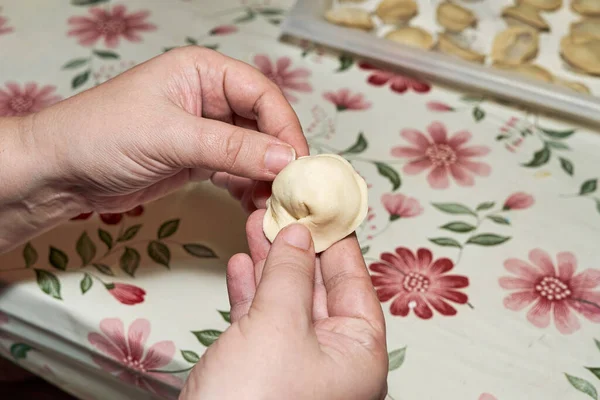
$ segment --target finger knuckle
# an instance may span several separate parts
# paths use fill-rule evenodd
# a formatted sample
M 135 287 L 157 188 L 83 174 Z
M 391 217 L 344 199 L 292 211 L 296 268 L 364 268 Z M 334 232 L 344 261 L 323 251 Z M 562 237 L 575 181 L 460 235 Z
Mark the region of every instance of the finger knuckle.
M 234 170 L 238 166 L 239 162 L 244 155 L 243 151 L 245 147 L 246 139 L 246 134 L 241 130 L 235 130 L 232 134 L 228 136 L 225 142 L 224 155 L 225 159 L 224 164 L 227 170 Z
M 328 291 L 334 291 L 346 285 L 350 284 L 359 283 L 363 283 L 364 277 L 353 272 L 342 270 L 328 277 L 324 282 L 325 285 Z
M 286 275 L 293 279 L 298 281 L 307 280 L 314 281 L 314 275 L 309 272 L 308 268 L 304 267 L 303 263 L 299 262 L 297 259 L 291 258 L 287 258 L 280 260 L 274 261 L 271 265 L 269 269 L 265 269 L 263 274 L 268 273 L 281 273 Z

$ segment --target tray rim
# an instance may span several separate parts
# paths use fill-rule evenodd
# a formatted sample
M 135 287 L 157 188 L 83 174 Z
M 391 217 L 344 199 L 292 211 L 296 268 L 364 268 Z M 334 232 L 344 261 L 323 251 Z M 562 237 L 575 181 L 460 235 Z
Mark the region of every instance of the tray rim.
M 282 24 L 281 33 L 321 43 L 330 47 L 404 69 L 418 75 L 425 75 L 434 80 L 441 80 L 453 85 L 461 86 L 475 92 L 481 92 L 525 105 L 531 106 L 589 123 L 600 128 L 600 99 L 590 95 L 581 94 L 554 84 L 528 79 L 514 73 L 494 69 L 490 66 L 480 65 L 439 53 L 414 48 L 375 37 L 370 33 L 335 25 L 326 21 L 322 16 L 331 4 L 331 0 L 298 0 Z

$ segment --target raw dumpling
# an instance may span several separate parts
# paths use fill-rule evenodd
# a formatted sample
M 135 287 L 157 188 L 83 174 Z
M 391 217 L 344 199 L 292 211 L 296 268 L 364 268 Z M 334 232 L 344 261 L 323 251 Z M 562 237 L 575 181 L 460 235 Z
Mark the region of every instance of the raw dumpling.
M 368 209 L 367 185 L 364 180 L 343 157 L 333 154 L 324 154 L 315 156 L 301 157 L 289 164 L 278 174 L 273 183 L 272 194 L 267 203 L 267 210 L 263 220 L 263 229 L 267 238 L 272 242 L 282 228 L 293 223 L 300 223 L 308 228 L 312 236 L 316 252 L 322 252 L 354 231 L 365 219 Z

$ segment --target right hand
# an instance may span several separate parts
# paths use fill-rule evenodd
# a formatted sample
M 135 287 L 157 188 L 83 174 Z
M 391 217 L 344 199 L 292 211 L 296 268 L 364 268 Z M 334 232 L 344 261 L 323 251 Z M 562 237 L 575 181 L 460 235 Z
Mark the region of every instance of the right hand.
M 300 224 L 289 226 L 281 231 L 271 246 L 262 232 L 262 219 L 265 213 L 261 210 L 254 213 L 248 221 L 247 230 L 251 256 L 243 254 L 234 256 L 228 264 L 227 283 L 230 298 L 232 324 L 207 351 L 193 370 L 179 400 L 282 399 L 303 400 L 383 400 L 387 392 L 386 380 L 388 363 L 384 317 L 370 280 L 356 237 L 352 235 L 334 245 L 316 258 L 310 232 Z

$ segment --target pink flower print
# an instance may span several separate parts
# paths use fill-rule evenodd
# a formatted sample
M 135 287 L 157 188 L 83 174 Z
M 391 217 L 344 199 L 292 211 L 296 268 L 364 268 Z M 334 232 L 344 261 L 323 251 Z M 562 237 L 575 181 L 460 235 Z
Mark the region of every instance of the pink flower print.
M 499 400 L 496 397 L 488 393 L 485 393 L 481 395 L 478 400 Z
M 261 54 L 254 57 L 254 63 L 262 73 L 275 83 L 282 91 L 289 102 L 297 102 L 298 98 L 290 92 L 295 92 L 309 93 L 313 91 L 312 86 L 305 80 L 312 74 L 307 68 L 300 68 L 290 69 L 292 62 L 289 57 L 282 57 L 278 59 L 273 63 L 266 55 Z
M 503 210 L 516 210 L 529 208 L 534 202 L 534 198 L 530 195 L 526 193 L 522 192 L 517 192 L 508 197 L 503 206 Z
M 323 94 L 324 98 L 335 105 L 338 111 L 353 110 L 365 110 L 371 108 L 371 103 L 366 101 L 363 94 L 357 93 L 355 94 L 351 93 L 349 89 L 344 88 L 334 92 L 327 92 Z
M 417 199 L 406 196 L 398 193 L 399 194 L 384 194 L 381 199 L 383 205 L 390 215 L 390 221 L 394 221 L 400 218 L 406 218 L 418 216 L 424 211 Z
M 235 33 L 239 30 L 238 29 L 235 25 L 222 25 L 212 29 L 210 32 L 210 35 L 226 35 L 230 34 Z
M 115 318 L 109 318 L 101 321 L 100 328 L 103 334 L 93 332 L 88 335 L 89 342 L 104 355 L 124 366 L 124 368 L 99 356 L 93 356 L 94 362 L 107 372 L 114 373 L 122 380 L 165 397 L 169 395 L 162 386 L 156 383 L 155 379 L 177 388 L 182 387 L 182 381 L 174 376 L 151 371 L 167 366 L 172 360 L 176 351 L 175 344 L 171 341 L 165 341 L 157 342 L 145 350 L 145 345 L 150 333 L 150 322 L 145 319 L 137 319 L 130 325 L 126 336 L 122 320 Z
M 461 275 L 452 275 L 448 274 L 454 267 L 453 262 L 447 258 L 434 259 L 431 251 L 424 248 L 418 249 L 416 254 L 407 248 L 399 247 L 392 253 L 382 253 L 380 262 L 370 264 L 369 269 L 375 273 L 371 278 L 379 300 L 383 302 L 393 299 L 390 309 L 391 315 L 407 316 L 412 308 L 419 319 L 429 319 L 433 317 L 432 308 L 445 316 L 453 316 L 457 314 L 457 310 L 449 303 L 465 304 L 469 301 L 467 295 L 457 289 L 466 288 L 469 284 L 468 278 Z
M 552 313 L 555 325 L 561 334 L 570 334 L 581 328 L 577 314 L 595 323 L 600 323 L 600 291 L 595 290 L 600 284 L 600 270 L 591 269 L 575 274 L 577 267 L 577 260 L 571 252 L 562 252 L 557 255 L 558 269 L 546 251 L 535 249 L 529 253 L 529 262 L 512 258 L 505 261 L 504 267 L 515 276 L 499 278 L 499 283 L 502 288 L 516 291 L 504 298 L 505 307 L 514 311 L 520 311 L 534 303 L 527 313 L 527 318 L 535 327 L 544 328 L 549 326 Z
M 444 189 L 449 187 L 449 175 L 461 186 L 473 186 L 475 182 L 473 175 L 488 176 L 492 170 L 489 165 L 482 162 L 474 161 L 473 158 L 489 154 L 489 148 L 482 146 L 465 146 L 471 138 L 471 133 L 461 130 L 448 139 L 446 127 L 441 122 L 434 122 L 427 128 L 429 137 L 414 129 L 406 129 L 401 132 L 401 136 L 411 143 L 412 147 L 401 146 L 392 148 L 391 154 L 396 157 L 406 157 L 412 160 L 403 168 L 404 172 L 410 175 L 414 175 L 430 169 L 427 179 L 431 187 L 435 189 Z
M 8 19 L 5 17 L 0 16 L 0 35 L 7 34 L 13 32 L 14 29 L 13 28 L 8 26 Z M 1 12 L 1 7 L 0 10 Z
M 428 109 L 432 111 L 443 112 L 447 112 L 454 111 L 454 108 L 450 106 L 445 103 L 435 101 L 431 101 L 426 104 Z
M 418 93 L 426 93 L 430 91 L 431 87 L 429 84 L 423 81 L 403 75 L 380 69 L 368 63 L 362 62 L 358 64 L 361 69 L 373 71 L 367 80 L 368 83 L 375 86 L 383 86 L 390 82 L 390 87 L 394 92 L 402 94 L 403 93 L 410 89 Z
M 100 38 L 104 38 L 105 45 L 109 48 L 113 48 L 118 47 L 120 36 L 131 42 L 140 42 L 142 39 L 138 32 L 156 31 L 156 26 L 147 22 L 146 19 L 151 13 L 146 10 L 128 14 L 125 5 L 116 5 L 110 10 L 97 7 L 89 9 L 90 16 L 83 17 L 77 16 L 69 18 L 68 22 L 72 29 L 68 32 L 68 36 L 74 36 L 78 38 L 79 44 L 86 46 L 93 46 Z
M 21 116 L 36 112 L 63 99 L 54 93 L 57 88 L 54 86 L 48 85 L 40 87 L 35 83 L 32 82 L 25 84 L 22 89 L 17 83 L 12 82 L 8 82 L 5 89 L 0 88 L 0 117 L 7 116 Z

